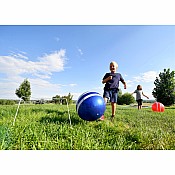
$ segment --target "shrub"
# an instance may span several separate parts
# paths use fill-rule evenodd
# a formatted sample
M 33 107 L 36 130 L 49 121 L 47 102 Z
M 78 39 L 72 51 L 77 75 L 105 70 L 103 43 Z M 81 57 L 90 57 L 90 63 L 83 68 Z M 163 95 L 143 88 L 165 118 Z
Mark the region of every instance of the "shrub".
M 0 105 L 14 105 L 15 103 L 15 101 L 13 100 L 0 99 Z
M 133 96 L 129 93 L 127 93 L 123 94 L 123 95 L 118 97 L 118 103 L 119 105 L 123 105 L 124 104 L 129 105 L 135 102 L 135 100 Z

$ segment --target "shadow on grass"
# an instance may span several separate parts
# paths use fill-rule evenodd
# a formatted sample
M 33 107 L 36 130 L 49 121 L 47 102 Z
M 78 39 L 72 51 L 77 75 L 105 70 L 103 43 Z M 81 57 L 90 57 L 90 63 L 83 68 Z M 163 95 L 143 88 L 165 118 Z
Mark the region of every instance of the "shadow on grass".
M 59 109 L 53 109 L 55 110 L 51 109 L 46 109 L 42 108 L 44 109 L 41 108 L 39 109 L 32 109 L 32 112 L 36 112 L 37 113 L 43 111 L 47 113 L 54 113 L 61 112 L 57 110 Z M 63 111 L 63 113 L 64 113 L 64 112 Z
M 76 125 L 82 123 L 82 122 L 78 117 L 74 116 L 75 114 L 70 116 L 70 119 L 69 121 L 69 117 L 68 112 L 58 112 L 57 110 L 57 116 L 45 116 L 40 119 L 40 122 L 43 123 L 48 123 L 63 124 L 70 124 L 70 121 L 71 119 L 71 124 L 74 125 Z

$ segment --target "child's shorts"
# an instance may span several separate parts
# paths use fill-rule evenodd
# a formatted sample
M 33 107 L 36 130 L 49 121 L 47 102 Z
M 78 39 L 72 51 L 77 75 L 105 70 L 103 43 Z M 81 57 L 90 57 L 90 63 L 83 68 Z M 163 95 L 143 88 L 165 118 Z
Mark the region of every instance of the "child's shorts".
M 111 89 L 107 90 L 104 90 L 103 97 L 104 98 L 108 98 L 110 101 L 111 102 L 117 103 L 118 93 L 118 89 Z
M 141 99 L 137 99 L 139 100 L 136 100 L 139 106 L 143 105 L 142 104 L 142 101 L 144 100 Z

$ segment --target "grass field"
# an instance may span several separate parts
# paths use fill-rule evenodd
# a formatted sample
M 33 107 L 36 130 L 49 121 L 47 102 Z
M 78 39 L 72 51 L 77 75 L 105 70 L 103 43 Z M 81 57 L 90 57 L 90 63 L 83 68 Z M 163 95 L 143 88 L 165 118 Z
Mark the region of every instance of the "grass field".
M 111 108 L 108 104 L 105 114 L 105 121 L 98 121 L 90 122 L 82 120 L 77 114 L 75 109 L 75 105 L 70 105 L 71 126 L 70 124 L 66 105 L 45 104 L 43 105 L 20 105 L 19 111 L 15 121 L 15 125 L 13 126 L 14 117 L 17 109 L 17 105 L 4 105 L 0 106 L 0 149 L 3 150 L 165 150 L 175 150 L 175 106 L 167 107 L 163 113 L 152 112 L 151 108 L 144 108 L 138 112 L 137 108 L 126 106 L 117 106 L 117 113 L 113 122 L 110 122 Z

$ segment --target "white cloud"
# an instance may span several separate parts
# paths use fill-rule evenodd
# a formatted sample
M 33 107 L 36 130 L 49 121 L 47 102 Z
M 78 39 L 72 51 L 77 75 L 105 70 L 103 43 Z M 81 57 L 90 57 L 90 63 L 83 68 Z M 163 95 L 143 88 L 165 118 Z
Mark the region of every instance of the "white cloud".
M 154 71 L 147 71 L 149 72 L 141 73 L 140 76 L 133 77 L 133 81 L 138 82 L 154 82 L 157 76 L 158 76 L 158 72 Z
M 9 76 L 20 75 L 25 73 L 27 74 L 31 74 L 37 77 L 44 78 L 50 78 L 50 75 L 52 75 L 52 72 L 59 72 L 64 70 L 64 66 L 66 61 L 65 52 L 65 50 L 59 50 L 61 51 L 56 51 L 50 54 L 46 54 L 38 59 L 40 60 L 35 62 L 34 61 L 22 60 L 28 58 L 26 57 L 21 55 L 23 54 L 19 54 L 8 56 L 0 56 L 0 72 L 3 73 L 4 73 Z
M 59 94 L 60 88 L 61 90 L 61 85 L 57 84 L 49 83 L 51 82 L 42 79 L 36 78 L 38 79 L 29 79 L 29 80 L 31 84 L 31 88 L 32 94 L 31 99 L 42 98 L 40 97 L 47 99 L 45 98 L 50 98 L 58 94 Z
M 74 92 L 70 94 L 73 95 L 73 100 L 77 100 L 80 96 L 81 95 L 83 94 L 79 92 Z
M 73 83 L 71 84 L 69 84 L 69 86 L 74 87 L 78 85 Z
M 78 49 L 78 50 L 81 56 L 82 54 L 83 56 L 83 53 L 81 49 Z
M 46 54 L 42 57 L 40 57 L 40 62 L 38 62 L 38 71 L 41 71 L 42 68 L 42 72 L 48 73 L 50 74 L 52 72 L 59 72 L 64 70 L 64 67 L 66 59 L 65 54 L 65 50 L 59 50 L 61 51 L 57 51 L 51 54 Z
M 26 55 L 26 52 L 20 51 L 18 52 L 20 53 L 16 53 L 12 51 L 10 55 L 15 58 L 23 59 L 28 60 L 28 57 L 24 55 Z
M 17 54 L 13 54 L 12 57 L 17 58 L 25 59 L 28 60 L 28 57 L 19 53 Z
M 77 49 L 80 55 L 83 55 L 83 52 L 82 51 L 78 46 Z

